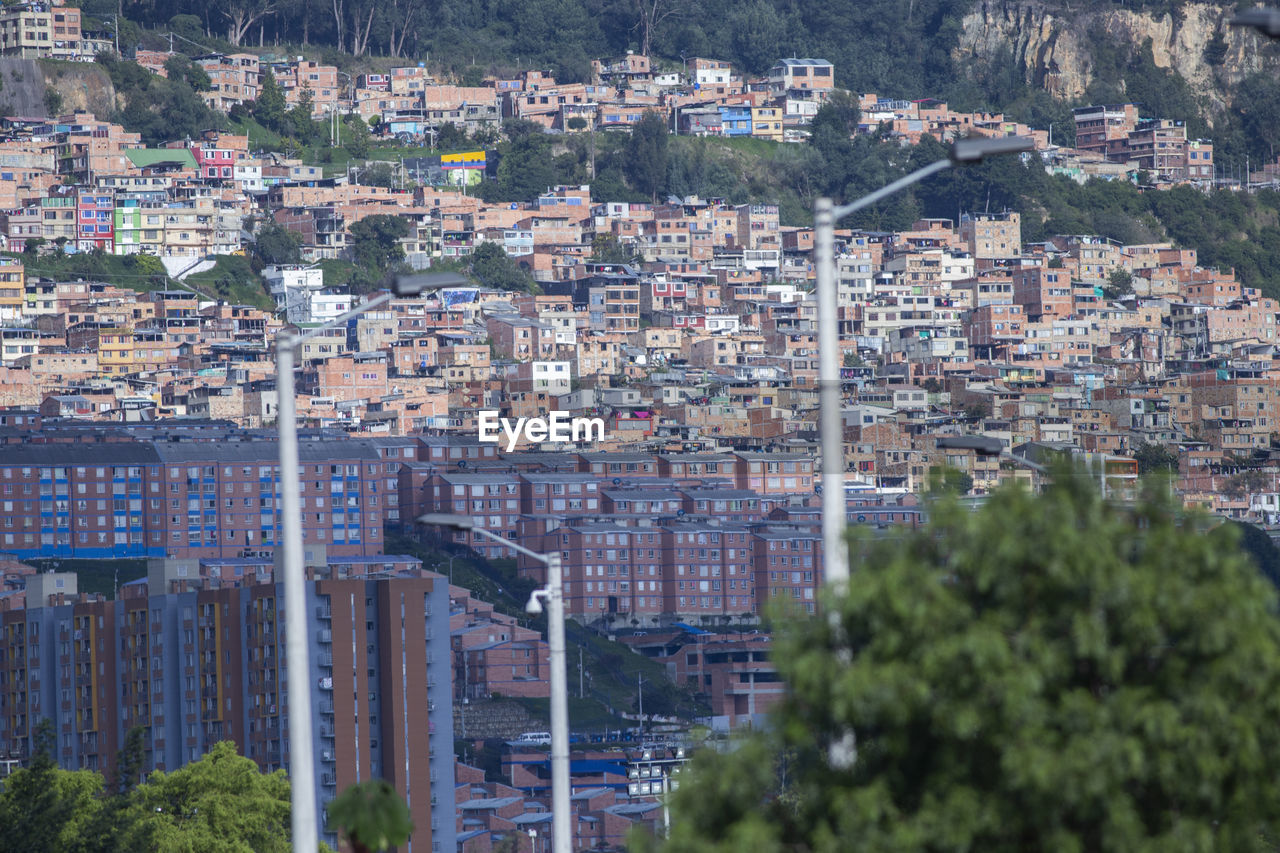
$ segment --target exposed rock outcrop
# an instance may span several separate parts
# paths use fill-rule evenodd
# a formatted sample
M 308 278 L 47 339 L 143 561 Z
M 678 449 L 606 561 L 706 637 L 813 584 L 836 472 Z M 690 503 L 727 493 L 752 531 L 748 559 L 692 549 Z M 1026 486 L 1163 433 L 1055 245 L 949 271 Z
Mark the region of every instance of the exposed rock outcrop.
M 1228 88 L 1255 70 L 1275 66 L 1276 60 L 1259 50 L 1268 41 L 1251 30 L 1227 25 L 1236 8 L 1236 3 L 1191 3 L 1180 8 L 1177 14 L 1160 14 L 1102 4 L 1058 2 L 1019 2 L 1015 0 L 979 0 L 965 18 L 955 57 L 961 65 L 998 59 L 1010 47 L 1028 82 L 1061 98 L 1079 98 L 1094 79 L 1096 65 L 1093 50 L 1101 33 L 1135 49 L 1150 38 L 1155 65 L 1176 70 L 1215 113 L 1226 106 Z M 1227 45 L 1222 63 L 1213 67 L 1205 61 L 1205 49 L 1219 32 Z

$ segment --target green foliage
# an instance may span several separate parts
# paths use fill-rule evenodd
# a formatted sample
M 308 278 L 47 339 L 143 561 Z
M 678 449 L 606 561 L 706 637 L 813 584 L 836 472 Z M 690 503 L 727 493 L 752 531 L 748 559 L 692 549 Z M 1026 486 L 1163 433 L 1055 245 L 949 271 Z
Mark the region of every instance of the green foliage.
M 636 258 L 636 253 L 626 248 L 617 237 L 609 234 L 597 234 L 593 240 L 591 258 L 593 262 L 616 264 L 629 264 L 634 262 Z
M 1264 576 L 1275 586 L 1280 586 L 1280 550 L 1268 534 L 1261 528 L 1251 524 L 1231 521 L 1225 523 L 1239 532 L 1241 548 L 1251 559 Z
M 742 199 L 734 197 L 746 192 L 747 186 L 738 173 L 732 150 L 720 141 L 694 137 L 678 137 L 668 142 L 668 170 L 666 188 L 668 193 L 684 198 L 693 194 L 704 198 L 728 198 L 736 202 Z M 605 198 L 596 194 L 593 184 L 593 198 Z
M 142 726 L 134 726 L 126 733 L 124 745 L 118 753 L 112 789 L 113 793 L 124 795 L 133 790 L 142 781 L 142 770 L 145 765 L 146 729 Z
M 377 161 L 358 171 L 358 183 L 367 186 L 376 186 L 388 188 L 392 188 L 396 186 L 399 180 L 399 165 L 381 161 Z
M 929 492 L 936 495 L 945 495 L 962 496 L 966 495 L 972 490 L 974 483 L 973 477 L 966 472 L 951 466 L 941 466 L 930 469 L 929 474 Z
M 479 189 L 485 202 L 520 201 L 531 201 L 550 187 L 559 183 L 560 174 L 551 154 L 552 140 L 538 124 L 522 120 L 513 120 L 505 123 L 503 130 L 507 140 L 498 146 L 496 181 L 485 181 Z
M 674 796 L 670 851 L 867 851 L 1016 850 L 1124 851 L 1263 850 L 1280 828 L 1280 788 L 1274 780 L 1280 745 L 1269 733 L 1280 707 L 1280 634 L 1275 593 L 1238 549 L 1236 531 L 1178 510 L 1158 483 L 1127 509 L 1101 500 L 1087 476 L 1062 467 L 1042 497 L 1016 487 L 1000 489 L 976 512 L 948 499 L 933 503 L 925 530 L 857 542 L 857 577 L 844 596 L 823 601 L 832 618 L 791 620 L 775 641 L 774 661 L 789 688 L 770 731 L 728 752 L 702 751 Z
M 118 96 L 123 96 L 126 106 L 111 117 L 129 130 L 140 133 L 145 144 L 152 146 L 177 139 L 198 137 L 202 130 L 224 128 L 227 123 L 225 116 L 208 108 L 197 92 L 197 86 L 207 87 L 209 82 L 204 72 L 184 57 L 173 56 L 169 61 L 171 77 L 167 78 L 155 75 L 133 62 L 121 60 L 113 55 L 102 54 L 95 58 L 109 76 Z
M 156 771 L 130 794 L 129 825 L 124 839 L 125 849 L 190 851 L 194 853 L 287 853 L 290 849 L 290 787 L 284 770 L 263 775 L 253 761 L 237 754 L 235 744 L 224 740 L 199 760 L 172 772 Z
M 286 113 L 280 131 L 288 133 L 303 145 L 310 145 L 319 144 L 327 139 L 322 124 L 317 122 L 313 119 L 314 97 L 310 89 L 304 86 L 298 99 L 298 103 Z
M 470 257 L 470 272 L 480 282 L 486 286 L 509 291 L 529 291 L 534 285 L 531 275 L 512 258 L 497 243 L 486 241 L 477 246 Z
M 1108 284 L 1104 289 L 1105 294 L 1109 299 L 1133 293 L 1133 275 L 1123 268 L 1116 268 L 1109 274 Z
M 1221 30 L 1215 32 L 1211 39 L 1208 42 L 1203 52 L 1203 58 L 1206 64 L 1212 66 L 1220 66 L 1224 63 L 1228 47 L 1227 43 Z
M 444 151 L 461 149 L 469 145 L 469 140 L 466 133 L 451 122 L 445 122 L 438 128 L 435 143 L 436 149 Z
M 255 119 L 267 129 L 278 132 L 283 132 L 284 122 L 287 110 L 285 94 L 271 71 L 268 67 L 262 72 L 259 93 L 252 112 Z
M 857 130 L 860 117 L 860 110 L 855 99 L 846 92 L 841 91 L 833 94 L 818 110 L 810 125 L 810 143 L 826 160 L 836 160 L 847 156 L 851 150 L 851 138 Z
M 1157 443 L 1143 442 L 1133 452 L 1133 458 L 1138 462 L 1139 473 L 1144 475 L 1159 472 L 1176 472 L 1178 468 L 1178 458 L 1176 453 Z
M 398 216 L 380 214 L 366 217 L 351 225 L 349 229 L 352 240 L 352 250 L 357 262 L 370 266 L 384 268 L 394 261 L 404 259 L 403 249 L 397 241 L 407 236 L 409 231 L 409 223 Z
M 36 735 L 37 748 L 29 767 L 17 771 L 4 780 L 4 786 L 0 794 L 0 853 L 19 850 L 23 853 L 63 853 L 77 849 L 88 826 L 96 818 L 103 782 L 102 777 L 91 771 L 65 771 L 58 769 L 51 754 L 56 745 L 52 724 L 48 719 L 42 719 Z
M 667 175 L 668 130 L 665 119 L 656 111 L 648 109 L 632 129 L 626 148 L 625 171 L 628 179 L 637 191 L 655 200 L 665 186 Z
M 121 287 L 143 292 L 168 287 L 171 282 L 161 261 L 156 257 L 142 254 L 125 256 L 118 256 L 97 252 L 65 254 L 58 250 L 50 252 L 30 250 L 34 241 L 28 241 L 22 255 L 28 275 L 63 280 L 80 278 L 107 282 Z
M 179 54 L 175 54 L 166 61 L 164 66 L 169 80 L 184 82 L 196 92 L 211 90 L 211 82 L 206 72 L 188 58 Z
M 214 268 L 186 276 L 185 281 L 188 286 L 209 296 L 233 304 L 244 304 L 266 309 L 274 308 L 274 302 L 268 295 L 261 279 L 254 270 L 249 259 L 239 255 L 214 255 L 215 263 Z
M 338 828 L 351 842 L 357 853 L 374 853 L 405 842 L 414 829 L 408 807 L 393 786 L 384 780 L 375 779 L 350 786 L 328 804 L 327 815 L 329 824 Z
M 755 74 L 763 73 L 782 56 L 782 43 L 786 36 L 787 24 L 782 14 L 768 0 L 750 0 L 750 2 L 735 4 L 727 21 L 729 36 L 728 45 L 740 64 L 749 72 Z
M 1272 72 L 1257 72 L 1248 76 L 1238 85 L 1232 103 L 1231 116 L 1238 122 L 1247 150 L 1257 159 L 1274 160 L 1276 155 L 1275 142 L 1280 136 L 1280 83 Z
M 1224 495 L 1234 500 L 1243 500 L 1252 494 L 1260 492 L 1268 488 L 1273 482 L 1271 475 L 1261 469 L 1248 469 L 1234 474 L 1228 478 L 1221 488 Z
M 270 220 L 261 225 L 257 229 L 253 251 L 255 257 L 264 265 L 276 265 L 297 264 L 300 260 L 300 250 L 303 242 L 301 234 Z
M 44 98 L 44 102 L 47 112 L 50 117 L 56 117 L 61 113 L 63 101 L 62 95 L 55 89 L 51 87 L 46 87 Z
M 345 149 L 353 157 L 362 159 L 369 156 L 372 143 L 372 136 L 369 125 L 357 115 L 344 120 L 345 136 L 343 143 Z

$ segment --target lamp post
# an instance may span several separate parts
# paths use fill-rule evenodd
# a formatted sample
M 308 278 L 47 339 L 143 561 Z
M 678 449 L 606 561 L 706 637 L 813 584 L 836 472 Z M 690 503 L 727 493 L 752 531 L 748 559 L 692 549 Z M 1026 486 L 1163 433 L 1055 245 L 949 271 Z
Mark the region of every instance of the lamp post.
M 949 157 L 931 163 L 851 203 L 837 207 L 829 197 L 815 199 L 814 243 L 818 320 L 820 419 L 820 445 L 822 457 L 822 490 L 823 554 L 827 580 L 838 593 L 845 589 L 849 576 L 848 557 L 844 542 L 847 509 L 844 485 L 844 465 L 838 322 L 838 290 L 835 276 L 834 227 L 837 221 L 953 165 L 976 163 L 991 155 L 1026 152 L 1034 149 L 1034 141 L 1026 137 L 969 137 L 952 143 Z
M 440 526 L 474 533 L 497 542 L 547 566 L 547 585 L 532 592 L 525 611 L 535 616 L 542 613 L 544 601 L 548 611 L 548 634 L 550 677 L 552 804 L 552 853 L 572 853 L 569 763 L 568 702 L 565 626 L 561 557 L 557 550 L 543 555 L 522 546 L 478 525 L 470 516 L 430 512 L 415 519 L 419 524 Z
M 364 312 L 398 297 L 415 296 L 429 290 L 467 284 L 465 277 L 450 273 L 397 277 L 391 292 L 382 293 L 324 324 L 303 333 L 284 330 L 276 335 L 277 428 L 280 477 L 282 537 L 280 542 L 286 617 L 286 642 L 288 717 L 290 749 L 289 772 L 291 784 L 291 827 L 294 853 L 315 853 L 319 846 L 311 713 L 310 674 L 305 596 L 303 545 L 299 487 L 299 462 L 294 373 L 297 350 L 302 343 L 342 324 Z

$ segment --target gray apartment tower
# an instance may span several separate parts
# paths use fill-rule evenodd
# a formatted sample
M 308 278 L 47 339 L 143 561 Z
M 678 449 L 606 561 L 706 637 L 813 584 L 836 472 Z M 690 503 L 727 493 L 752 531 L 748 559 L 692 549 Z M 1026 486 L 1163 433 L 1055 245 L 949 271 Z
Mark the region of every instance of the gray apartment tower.
M 173 770 L 197 758 L 221 740 L 231 740 L 266 772 L 289 766 L 286 648 L 282 588 L 269 559 L 154 560 L 149 577 L 123 586 L 115 601 L 77 593 L 75 574 L 61 573 L 29 576 L 25 590 L 0 595 L 0 756 L 28 757 L 39 722 L 50 719 L 56 735 L 56 758 L 61 766 L 110 773 L 127 731 L 139 725 L 146 731 L 147 768 Z M 404 850 L 452 852 L 455 842 L 451 669 L 448 585 L 441 577 L 422 571 L 413 557 L 338 557 L 320 569 L 308 569 L 307 606 L 318 810 L 349 784 L 374 778 L 389 780 L 408 802 L 416 829 Z

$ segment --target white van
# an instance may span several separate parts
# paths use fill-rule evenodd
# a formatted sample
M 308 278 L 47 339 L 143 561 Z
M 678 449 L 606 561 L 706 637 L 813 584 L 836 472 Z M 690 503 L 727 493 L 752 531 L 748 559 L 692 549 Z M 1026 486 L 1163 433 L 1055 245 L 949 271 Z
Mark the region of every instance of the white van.
M 520 735 L 517 742 L 522 744 L 533 745 L 550 745 L 552 741 L 551 736 L 549 732 L 525 732 Z

